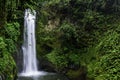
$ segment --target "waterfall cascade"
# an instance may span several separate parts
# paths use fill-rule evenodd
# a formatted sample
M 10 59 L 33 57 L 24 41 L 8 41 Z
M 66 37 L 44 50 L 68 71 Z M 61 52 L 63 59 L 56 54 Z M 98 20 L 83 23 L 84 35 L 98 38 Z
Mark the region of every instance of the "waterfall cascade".
M 24 42 L 22 47 L 23 53 L 23 64 L 24 62 L 23 66 L 23 70 L 21 74 L 25 76 L 34 75 L 38 74 L 39 73 L 37 67 L 36 51 L 36 47 L 35 32 L 35 27 L 36 13 L 33 9 L 33 11 L 29 9 L 27 9 L 25 10 L 24 23 Z
M 59 75 L 61 74 L 50 73 L 42 71 L 38 71 L 37 65 L 36 52 L 36 48 L 35 33 L 35 24 L 36 16 L 36 12 L 29 9 L 27 9 L 25 10 L 24 25 L 24 42 L 22 47 L 23 53 L 23 69 L 22 74 L 21 72 L 18 76 L 18 79 L 16 80 L 69 80 L 67 79 L 63 76 Z M 1 76 L 0 78 L 1 80 Z

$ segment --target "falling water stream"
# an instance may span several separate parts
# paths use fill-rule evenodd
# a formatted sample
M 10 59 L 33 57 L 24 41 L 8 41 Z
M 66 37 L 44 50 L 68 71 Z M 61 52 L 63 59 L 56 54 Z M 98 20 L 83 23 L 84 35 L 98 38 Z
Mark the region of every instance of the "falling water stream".
M 35 32 L 35 26 L 36 14 L 35 10 L 26 9 L 25 11 L 24 22 L 24 42 L 22 47 L 23 53 L 23 69 L 22 74 L 21 72 L 18 76 L 18 80 L 66 80 L 63 76 L 53 73 L 44 72 L 42 71 L 38 71 L 37 65 L 36 52 L 36 47 Z
M 24 22 L 25 20 L 24 24 L 24 28 L 25 26 L 24 31 L 24 43 L 22 47 L 23 51 L 24 58 L 24 62 L 23 73 L 30 74 L 37 72 L 38 68 L 37 70 L 36 54 L 36 49 L 35 51 L 36 47 L 35 49 L 36 44 L 34 43 L 36 43 L 35 40 L 35 25 L 36 13 L 37 12 L 33 11 L 32 15 L 30 9 L 27 9 L 25 12 L 25 16 L 24 20 L 25 18 Z
M 35 27 L 36 13 L 34 10 L 32 12 L 30 9 L 26 9 L 25 11 L 24 22 L 24 42 L 22 47 L 23 53 L 23 62 L 24 60 L 23 64 L 24 62 L 23 66 L 23 70 L 21 74 L 21 75 L 28 76 L 35 75 L 39 74 L 37 66 L 36 51 L 36 47 L 35 32 Z

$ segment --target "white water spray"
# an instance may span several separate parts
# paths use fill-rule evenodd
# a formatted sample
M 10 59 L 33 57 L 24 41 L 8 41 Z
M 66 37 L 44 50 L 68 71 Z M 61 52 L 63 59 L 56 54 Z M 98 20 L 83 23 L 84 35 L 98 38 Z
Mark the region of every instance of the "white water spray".
M 23 63 L 23 69 L 22 74 L 21 72 L 19 76 L 36 76 L 48 74 L 42 71 L 39 72 L 37 66 L 36 51 L 36 46 L 35 31 L 35 26 L 36 14 L 35 10 L 31 11 L 33 10 L 27 9 L 25 10 L 24 23 L 24 42 L 22 47 L 23 53 L 23 61 L 24 65 Z
M 30 9 L 26 9 L 25 11 L 24 22 L 24 42 L 22 47 L 23 53 L 23 62 L 24 60 L 23 70 L 22 74 L 30 75 L 35 74 L 38 72 L 37 66 L 36 53 L 36 47 L 35 32 L 35 27 L 36 13 L 34 10 L 32 12 Z

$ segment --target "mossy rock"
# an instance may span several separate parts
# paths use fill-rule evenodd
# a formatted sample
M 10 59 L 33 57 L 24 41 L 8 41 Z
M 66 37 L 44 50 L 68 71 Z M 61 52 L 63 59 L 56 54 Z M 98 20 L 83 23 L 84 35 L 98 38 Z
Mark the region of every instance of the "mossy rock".
M 86 70 L 83 66 L 83 68 L 79 68 L 78 70 L 72 70 L 72 69 L 67 72 L 66 75 L 72 80 L 86 80 Z

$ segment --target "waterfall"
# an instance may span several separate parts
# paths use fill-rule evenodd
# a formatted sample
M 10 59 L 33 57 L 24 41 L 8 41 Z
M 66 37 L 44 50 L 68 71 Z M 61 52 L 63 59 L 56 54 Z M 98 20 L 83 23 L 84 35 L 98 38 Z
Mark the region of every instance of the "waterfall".
M 23 54 L 23 69 L 22 73 L 18 74 L 18 79 L 16 80 L 68 80 L 66 79 L 65 79 L 58 74 L 45 72 L 43 71 L 38 71 L 37 65 L 36 52 L 36 47 L 35 32 L 35 27 L 36 13 L 33 9 L 33 11 L 29 9 L 27 9 L 25 10 L 24 23 L 24 41 L 22 46 Z M 0 78 L 1 80 L 1 75 Z
M 23 53 L 23 64 L 24 62 L 23 67 L 23 72 L 22 73 L 27 75 L 31 75 L 37 73 L 38 71 L 37 66 L 36 51 L 36 47 L 35 32 L 35 27 L 36 13 L 33 9 L 33 11 L 29 9 L 27 9 L 25 10 L 24 23 L 24 42 L 22 47 Z

